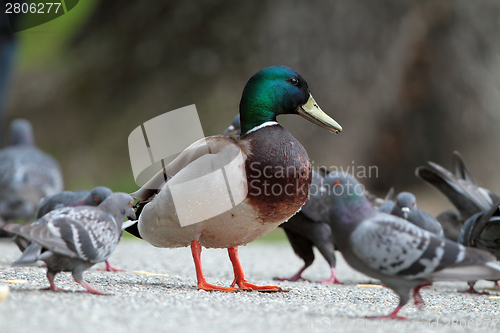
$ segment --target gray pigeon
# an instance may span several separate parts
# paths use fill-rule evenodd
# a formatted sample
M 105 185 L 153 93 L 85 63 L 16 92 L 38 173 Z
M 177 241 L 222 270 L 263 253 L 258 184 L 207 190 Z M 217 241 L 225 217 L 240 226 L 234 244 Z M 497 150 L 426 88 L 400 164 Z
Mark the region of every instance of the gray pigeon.
M 123 193 L 114 193 L 106 199 L 97 207 L 84 206 L 74 207 L 64 207 L 52 211 L 30 225 L 9 224 L 4 227 L 7 231 L 21 236 L 32 241 L 31 245 L 27 248 L 13 266 L 21 266 L 32 265 L 38 260 L 44 261 L 47 266 L 47 275 L 50 285 L 49 290 L 59 290 L 54 283 L 54 276 L 61 271 L 71 271 L 75 281 L 83 286 L 89 293 L 103 295 L 101 291 L 97 290 L 83 280 L 83 272 L 95 264 L 107 260 L 117 245 L 122 233 L 122 225 L 125 217 L 135 219 L 133 207 L 133 199 L 130 195 Z
M 464 281 L 482 279 L 496 279 L 500 277 L 500 267 L 493 256 L 485 251 L 466 247 L 431 233 L 416 226 L 403 219 L 375 210 L 363 194 L 364 188 L 351 175 L 328 175 L 325 180 L 325 186 L 330 191 L 323 193 L 330 198 L 329 220 L 336 246 L 350 266 L 367 275 L 378 279 L 386 286 L 392 289 L 400 298 L 399 304 L 392 313 L 380 318 L 402 318 L 397 315 L 400 310 L 409 300 L 412 288 L 414 301 L 417 305 L 424 304 L 419 289 L 437 280 L 455 280 Z
M 335 248 L 330 226 L 326 222 L 308 217 L 304 210 L 314 212 L 318 205 L 317 200 L 324 198 L 316 195 L 322 188 L 324 178 L 321 174 L 313 170 L 312 173 L 312 181 L 309 198 L 300 211 L 293 216 L 286 222 L 282 223 L 279 227 L 283 228 L 294 251 L 304 262 L 304 266 L 293 276 L 286 278 L 275 277 L 276 280 L 285 281 L 296 281 L 302 279 L 302 272 L 306 269 L 313 263 L 315 257 L 312 247 L 316 247 L 323 256 L 330 266 L 330 279 L 317 281 L 325 283 L 341 283 L 336 276 L 335 267 L 336 262 L 335 253 Z
M 36 218 L 38 219 L 52 210 L 64 207 L 91 206 L 98 206 L 99 204 L 113 193 L 108 187 L 96 187 L 90 191 L 86 190 L 68 191 L 61 192 L 44 198 L 39 205 L 36 214 Z M 29 242 L 20 236 L 16 235 L 13 240 L 23 252 Z M 107 259 L 105 262 L 106 267 L 104 271 L 124 271 L 113 267 Z
M 65 191 L 44 198 L 40 203 L 36 212 L 36 219 L 41 218 L 42 216 L 55 209 L 64 207 L 91 206 L 97 206 L 104 200 L 113 193 L 108 187 L 96 187 L 90 191 L 86 190 L 70 191 Z
M 19 219 L 27 221 L 34 218 L 37 206 L 41 199 L 45 197 L 62 191 L 63 187 L 63 181 L 60 167 L 54 158 L 43 152 L 34 145 L 33 134 L 31 125 L 27 120 L 17 119 L 11 123 L 11 146 L 4 148 L 0 152 L 0 228 L 7 221 L 14 221 Z
M 423 229 L 431 232 L 435 234 L 440 236 L 444 236 L 442 227 L 438 220 L 429 214 L 417 208 L 416 198 L 412 193 L 408 192 L 401 192 L 397 195 L 395 204 L 392 209 L 390 213 L 393 215 L 403 218 Z

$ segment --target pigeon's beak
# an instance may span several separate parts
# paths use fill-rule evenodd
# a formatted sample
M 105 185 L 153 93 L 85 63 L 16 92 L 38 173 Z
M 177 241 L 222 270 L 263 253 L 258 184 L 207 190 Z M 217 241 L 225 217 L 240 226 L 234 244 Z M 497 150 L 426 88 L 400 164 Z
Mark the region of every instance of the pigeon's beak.
M 410 208 L 406 207 L 402 207 L 401 210 L 402 210 L 404 219 L 408 219 L 408 215 L 410 211 Z
M 323 128 L 327 130 L 337 134 L 342 131 L 342 127 L 333 119 L 325 113 L 323 112 L 314 99 L 310 94 L 308 101 L 303 105 L 298 108 L 298 112 L 302 117 Z
M 128 208 L 126 214 L 127 212 L 126 217 L 130 220 L 136 220 L 136 216 L 134 211 L 133 208 Z

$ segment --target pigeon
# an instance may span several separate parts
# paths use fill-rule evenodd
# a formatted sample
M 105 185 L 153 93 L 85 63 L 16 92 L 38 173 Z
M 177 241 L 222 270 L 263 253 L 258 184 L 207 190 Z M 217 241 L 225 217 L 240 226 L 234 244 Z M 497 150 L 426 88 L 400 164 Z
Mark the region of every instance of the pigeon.
M 427 183 L 435 187 L 443 193 L 456 208 L 460 216 L 460 230 L 464 222 L 475 214 L 491 208 L 494 203 L 500 200 L 500 196 L 488 190 L 477 185 L 470 173 L 466 167 L 462 157 L 458 152 L 454 152 L 453 159 L 454 173 L 452 173 L 436 163 L 428 162 L 429 166 L 421 166 L 416 169 L 416 175 Z M 456 213 L 451 211 L 440 217 L 439 221 L 443 223 L 450 223 L 443 228 L 445 231 L 452 228 L 454 219 Z M 448 232 L 445 236 L 457 240 L 452 238 L 457 231 L 453 233 Z
M 34 145 L 32 126 L 26 119 L 16 119 L 11 124 L 11 139 L 10 146 L 0 150 L 0 220 L 0 228 L 6 222 L 18 220 L 33 221 L 38 203 L 45 197 L 63 191 L 63 181 L 60 166 L 54 158 L 43 152 Z
M 88 192 L 88 190 L 66 191 L 62 192 L 43 198 L 39 205 L 36 214 L 36 218 L 38 219 L 52 210 L 64 207 L 91 206 L 97 206 L 104 200 L 113 193 L 109 188 L 103 187 L 97 187 Z M 16 235 L 13 240 L 17 244 L 21 251 L 24 251 L 30 242 L 18 235 Z M 105 262 L 106 267 L 104 271 L 124 271 L 113 267 L 107 259 Z
M 395 201 L 391 200 L 393 193 L 393 188 L 391 188 L 384 201 L 377 211 L 394 215 L 403 218 L 425 230 L 426 230 L 438 235 L 443 236 L 443 229 L 438 220 L 429 214 L 418 209 L 415 196 L 409 192 L 400 192 L 397 196 Z
M 104 293 L 96 289 L 83 280 L 83 272 L 95 264 L 107 260 L 116 247 L 121 236 L 124 218 L 135 219 L 133 207 L 134 200 L 129 194 L 121 193 L 114 193 L 102 202 L 98 207 L 84 206 L 58 208 L 48 213 L 30 225 L 9 224 L 4 227 L 7 231 L 24 237 L 32 242 L 18 260 L 14 262 L 13 266 L 25 266 L 34 264 L 38 260 L 45 261 L 47 268 L 47 275 L 50 285 L 49 290 L 61 290 L 54 285 L 54 276 L 61 271 L 71 271 L 75 281 L 83 286 L 88 293 L 103 295 Z
M 293 216 L 286 222 L 282 223 L 279 227 L 283 228 L 294 252 L 304 261 L 304 265 L 297 273 L 290 277 L 286 278 L 275 277 L 274 280 L 285 281 L 296 281 L 302 279 L 302 274 L 313 262 L 315 257 L 313 247 L 316 247 L 323 256 L 329 265 L 331 274 L 329 279 L 317 281 L 324 283 L 341 283 L 336 276 L 335 267 L 336 262 L 335 253 L 335 248 L 330 226 L 326 222 L 316 219 L 309 218 L 304 211 L 310 211 L 314 212 L 317 207 L 317 203 L 313 201 L 323 198 L 314 194 L 321 190 L 324 177 L 319 173 L 313 170 L 312 173 L 312 180 L 310 194 L 309 198 L 300 211 Z
M 111 190 L 105 187 L 97 187 L 90 191 L 85 190 L 73 191 L 65 191 L 43 198 L 39 204 L 35 215 L 37 220 L 47 213 L 55 209 L 69 206 L 73 207 L 82 205 L 95 206 L 99 205 L 102 201 L 112 194 Z M 29 246 L 30 242 L 17 234 L 13 240 L 22 252 Z
M 487 251 L 496 257 L 497 260 L 500 260 L 500 202 L 498 202 L 489 209 L 471 216 L 465 223 L 458 238 L 458 242 L 463 245 L 480 249 Z M 469 289 L 462 291 L 465 292 L 486 294 L 486 292 L 477 292 L 474 288 L 475 281 L 468 281 Z
M 364 187 L 351 175 L 338 174 L 326 176 L 324 187 L 329 189 L 323 194 L 329 198 L 329 221 L 336 246 L 350 266 L 367 275 L 380 280 L 384 285 L 392 289 L 400 298 L 399 304 L 391 314 L 378 318 L 401 318 L 398 313 L 409 300 L 412 289 L 415 305 L 422 305 L 423 301 L 420 292 L 421 288 L 438 280 L 454 280 L 495 279 L 500 277 L 500 267 L 490 253 L 461 245 L 422 229 L 401 218 L 375 210 L 364 195 Z
M 44 198 L 40 203 L 36 212 L 36 219 L 41 218 L 42 216 L 55 209 L 63 207 L 73 207 L 85 205 L 86 206 L 98 206 L 99 204 L 113 193 L 108 187 L 96 187 L 90 191 L 86 190 L 70 191 L 65 191 Z
M 396 197 L 396 201 L 394 206 L 390 214 L 403 218 L 423 229 L 431 232 L 439 236 L 443 236 L 443 229 L 441 225 L 436 218 L 425 212 L 417 208 L 416 198 L 412 193 L 408 192 L 400 192 Z

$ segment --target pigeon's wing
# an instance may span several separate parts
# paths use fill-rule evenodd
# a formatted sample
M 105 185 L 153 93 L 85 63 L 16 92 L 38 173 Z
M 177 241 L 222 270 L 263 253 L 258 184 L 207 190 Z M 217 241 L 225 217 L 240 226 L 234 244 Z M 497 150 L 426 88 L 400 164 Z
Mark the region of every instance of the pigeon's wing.
M 442 192 L 459 211 L 463 218 L 465 219 L 480 211 L 490 208 L 493 202 L 489 191 L 476 185 L 476 184 L 462 179 L 458 179 L 455 175 L 435 163 L 429 162 L 429 167 L 418 167 L 416 170 L 416 175 Z
M 435 235 L 416 226 L 402 219 L 381 213 L 377 213 L 365 220 L 359 225 L 351 235 L 349 240 L 355 255 L 370 268 L 390 276 L 397 276 L 407 279 L 416 279 L 421 278 L 466 280 L 477 276 L 477 272 L 462 269 L 454 275 L 450 269 L 454 267 L 481 265 L 495 258 L 483 251 L 479 251 L 479 255 L 472 249 L 467 249 L 461 245 Z M 447 269 L 445 274 L 438 272 Z M 485 270 L 479 272 L 486 276 Z M 500 273 L 495 271 L 492 275 Z
M 71 208 L 63 208 L 50 212 L 37 222 L 30 225 L 8 225 L 5 230 L 15 233 L 41 245 L 45 248 L 55 253 L 92 262 L 100 262 L 106 260 L 117 245 L 121 233 L 116 222 L 113 217 L 105 212 L 93 207 L 81 207 Z
M 422 228 L 431 232 L 439 236 L 444 237 L 444 233 L 443 228 L 437 219 L 431 215 L 424 211 L 417 209 L 417 213 L 420 217 L 424 224 Z

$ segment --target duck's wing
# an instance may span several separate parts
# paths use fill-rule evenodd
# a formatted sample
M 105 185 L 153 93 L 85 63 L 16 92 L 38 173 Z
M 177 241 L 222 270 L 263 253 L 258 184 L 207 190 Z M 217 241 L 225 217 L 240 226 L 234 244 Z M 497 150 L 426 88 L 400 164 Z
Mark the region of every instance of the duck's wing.
M 237 138 L 233 138 L 221 135 L 217 135 L 201 139 L 193 143 L 176 157 L 173 161 L 163 168 L 144 185 L 137 191 L 130 194 L 135 198 L 141 201 L 147 201 L 153 196 L 159 192 L 162 186 L 174 176 L 194 162 L 204 156 L 217 154 L 223 150 L 230 150 L 234 152 L 243 152 L 245 159 L 248 154 L 248 150 L 244 143 Z M 194 170 L 196 167 L 192 166 Z

